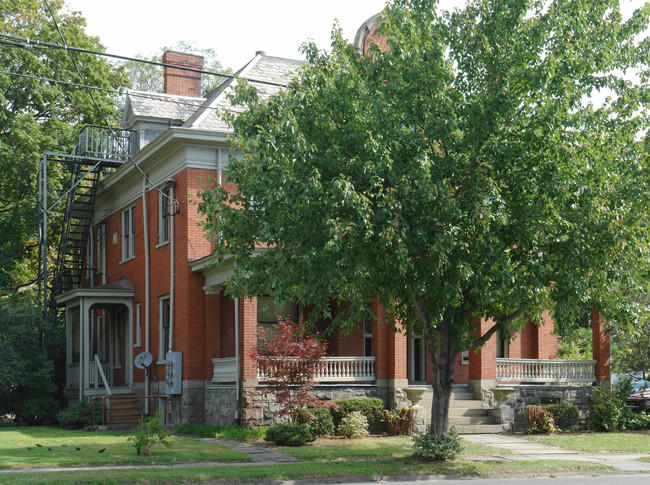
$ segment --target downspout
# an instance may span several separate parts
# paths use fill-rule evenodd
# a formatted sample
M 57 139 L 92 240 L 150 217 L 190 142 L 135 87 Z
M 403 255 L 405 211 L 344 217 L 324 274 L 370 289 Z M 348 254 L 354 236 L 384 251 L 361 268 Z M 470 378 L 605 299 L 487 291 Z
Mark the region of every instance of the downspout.
M 235 298 L 235 347 L 236 369 L 236 386 L 235 384 L 236 392 L 236 400 L 238 407 L 236 411 L 235 418 L 237 421 L 239 418 L 239 410 L 240 388 L 240 379 L 239 338 L 239 298 Z
M 175 294 L 174 287 L 175 289 L 175 241 L 174 243 L 175 235 L 175 216 L 176 210 L 170 203 L 175 198 L 175 188 L 172 184 L 169 191 L 169 196 L 170 200 L 164 202 L 169 205 L 170 229 L 170 297 L 169 334 L 169 339 L 168 348 L 172 352 L 174 320 Z
M 149 244 L 148 223 L 146 193 L 146 177 L 143 177 L 142 197 L 143 205 L 144 246 L 145 262 L 145 351 L 150 352 L 150 265 Z M 149 386 L 150 388 L 149 373 L 145 372 L 145 394 L 147 397 L 150 393 Z M 145 398 L 145 414 L 149 415 L 149 400 Z

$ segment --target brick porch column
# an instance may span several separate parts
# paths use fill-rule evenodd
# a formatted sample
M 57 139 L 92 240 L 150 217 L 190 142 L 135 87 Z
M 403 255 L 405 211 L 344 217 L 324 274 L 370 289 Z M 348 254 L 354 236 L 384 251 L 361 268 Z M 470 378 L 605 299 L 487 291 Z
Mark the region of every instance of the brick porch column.
M 557 358 L 557 337 L 552 334 L 554 327 L 550 311 L 544 311 L 540 317 L 540 326 L 534 325 L 535 334 L 536 338 L 535 343 L 536 350 L 534 358 L 539 359 L 553 359 Z
M 402 389 L 408 386 L 407 373 L 407 337 L 406 332 L 398 332 L 394 331 L 391 323 L 386 321 L 386 311 L 376 298 L 371 305 L 375 316 L 373 323 L 373 354 L 375 358 L 375 374 L 378 387 L 383 389 L 382 393 L 389 408 L 401 407 L 404 402 L 408 404 Z
M 476 397 L 482 398 L 482 389 L 488 389 L 496 386 L 496 333 L 479 351 L 469 350 L 469 378 L 468 383 L 470 388 L 474 393 Z M 480 323 L 480 335 L 482 335 L 493 326 L 494 322 L 491 320 L 484 320 L 482 319 Z
M 592 343 L 593 359 L 597 361 L 595 371 L 596 381 L 596 385 L 610 387 L 611 383 L 610 364 L 611 364 L 610 341 L 610 336 L 604 327 L 604 322 L 602 321 L 600 312 L 596 310 L 592 310 L 591 320 L 592 326 Z
M 257 363 L 249 356 L 251 348 L 257 345 L 257 299 L 250 299 L 240 298 L 238 303 L 239 331 L 239 342 L 240 388 L 240 421 L 243 426 L 254 426 L 259 424 L 263 416 L 263 412 L 257 404 L 257 395 L 256 388 L 258 383 L 257 376 Z

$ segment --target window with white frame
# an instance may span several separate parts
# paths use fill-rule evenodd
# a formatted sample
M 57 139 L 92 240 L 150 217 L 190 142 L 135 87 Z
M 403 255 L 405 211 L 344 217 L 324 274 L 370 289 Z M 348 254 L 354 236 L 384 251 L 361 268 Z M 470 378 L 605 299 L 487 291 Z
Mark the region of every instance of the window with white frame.
M 135 255 L 135 205 L 122 212 L 122 260 L 132 259 Z
M 97 226 L 95 236 L 96 234 L 96 256 L 95 269 L 97 275 L 105 275 L 105 224 L 101 224 Z
M 169 242 L 170 232 L 170 210 L 171 188 L 168 184 L 159 189 L 158 195 L 159 203 L 159 225 L 158 244 L 160 245 Z
M 158 360 L 161 361 L 165 360 L 167 352 L 171 351 L 170 338 L 170 300 L 169 295 L 159 298 L 159 334 L 160 338 L 159 347 L 159 356 Z
M 372 329 L 373 317 L 367 315 L 364 319 L 364 356 L 368 357 L 373 355 L 372 352 Z M 372 312 L 372 308 L 370 306 L 369 310 Z
M 135 338 L 134 347 L 137 347 L 141 346 L 141 335 L 142 331 L 141 314 L 141 303 L 136 303 L 135 314 Z

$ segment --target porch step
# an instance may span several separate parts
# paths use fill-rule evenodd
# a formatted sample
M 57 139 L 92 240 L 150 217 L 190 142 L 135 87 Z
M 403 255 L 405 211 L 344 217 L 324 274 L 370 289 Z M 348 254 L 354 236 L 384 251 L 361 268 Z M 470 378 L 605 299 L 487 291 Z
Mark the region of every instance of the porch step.
M 483 408 L 481 401 L 475 399 L 474 395 L 466 386 L 456 386 L 452 392 L 449 407 L 449 414 L 448 421 L 450 426 L 455 426 L 460 434 L 498 433 L 502 433 L 503 429 L 502 425 L 497 423 L 495 419 L 490 413 L 490 409 Z M 432 395 L 432 390 L 427 390 L 419 404 L 423 407 L 425 423 L 430 424 Z
M 141 413 L 136 398 L 133 396 L 124 395 L 126 396 L 113 396 L 110 400 L 110 410 L 108 422 L 112 425 L 125 424 L 136 424 L 140 421 Z

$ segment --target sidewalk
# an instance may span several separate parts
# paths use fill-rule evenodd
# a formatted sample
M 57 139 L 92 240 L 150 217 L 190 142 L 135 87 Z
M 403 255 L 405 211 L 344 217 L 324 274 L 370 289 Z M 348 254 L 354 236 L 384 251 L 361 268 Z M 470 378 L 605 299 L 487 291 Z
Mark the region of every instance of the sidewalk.
M 509 451 L 512 454 L 507 454 L 488 456 L 469 456 L 464 458 L 471 460 L 492 460 L 496 459 L 504 461 L 529 460 L 542 460 L 546 459 L 584 461 L 611 466 L 621 471 L 650 472 L 650 462 L 643 462 L 636 459 L 649 455 L 645 454 L 601 453 L 584 453 L 567 450 L 536 442 L 512 435 L 494 434 L 474 434 L 461 436 L 464 440 Z

